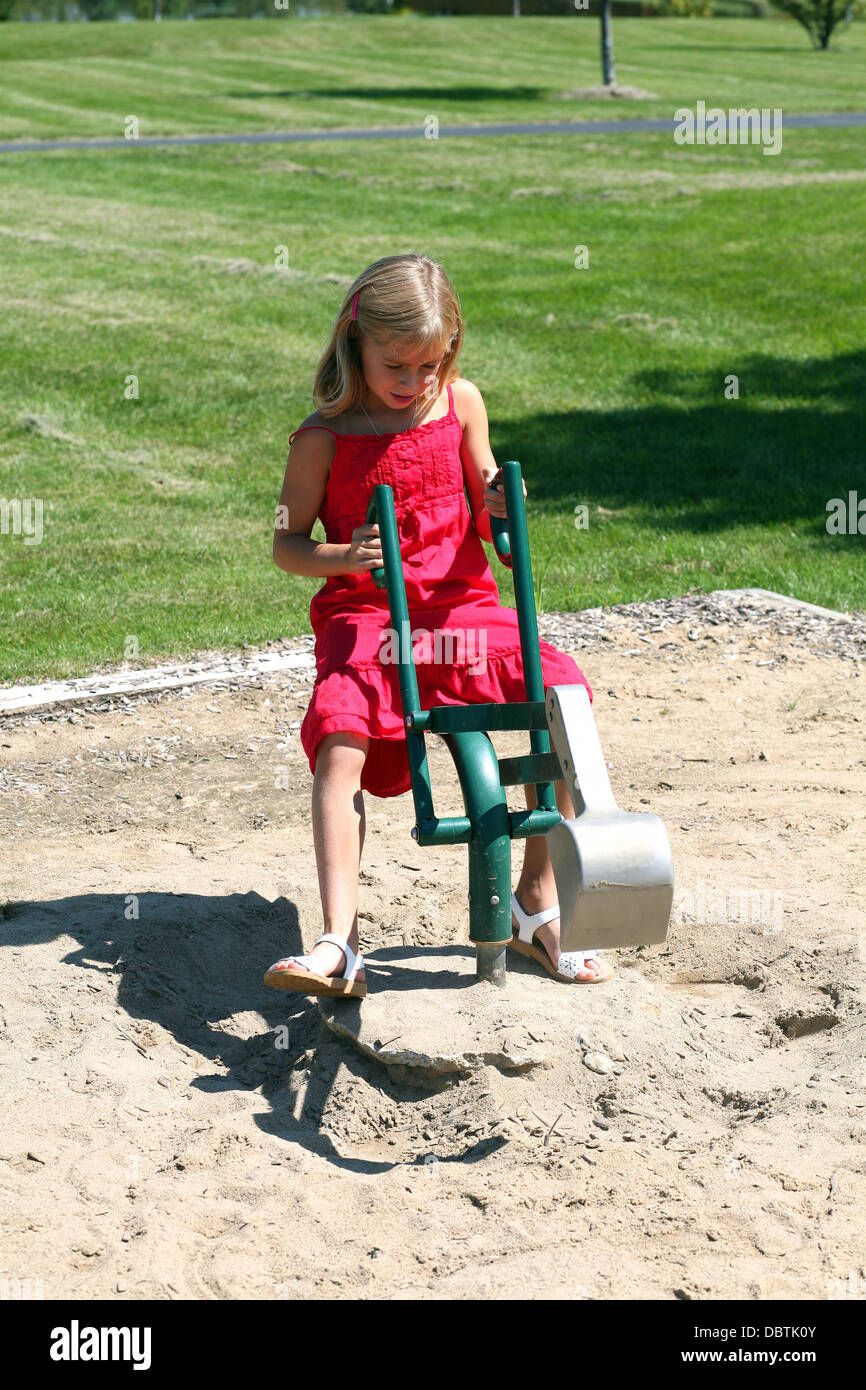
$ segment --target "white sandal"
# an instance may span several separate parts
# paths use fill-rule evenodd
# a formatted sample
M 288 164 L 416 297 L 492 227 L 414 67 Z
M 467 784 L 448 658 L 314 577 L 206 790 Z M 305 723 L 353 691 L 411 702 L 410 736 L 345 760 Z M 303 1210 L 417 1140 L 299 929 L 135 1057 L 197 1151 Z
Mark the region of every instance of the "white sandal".
M 363 955 L 354 953 L 348 944 L 332 934 L 324 934 L 314 944 L 330 943 L 339 947 L 346 957 L 344 972 L 341 976 L 323 976 L 315 970 L 316 963 L 309 955 L 299 955 L 283 958 L 274 963 L 264 975 L 264 983 L 274 988 L 322 996 L 365 998 L 367 993 L 366 982 L 355 979 L 357 971 L 364 966 Z M 290 963 L 302 966 L 302 970 L 293 970 L 286 968 Z
M 533 941 L 535 930 L 546 922 L 560 916 L 560 911 L 558 903 L 534 915 L 526 914 L 514 892 L 511 901 L 512 912 L 519 925 L 519 933 L 513 934 L 510 944 L 517 952 L 533 959 L 544 966 L 555 979 L 572 984 L 587 984 L 598 983 L 612 978 L 615 970 L 609 962 L 599 962 L 601 970 L 598 975 L 588 978 L 578 978 L 578 974 L 584 967 L 586 959 L 597 959 L 604 953 L 601 949 L 582 952 L 560 953 L 558 961 L 558 968 L 554 967 L 546 949 Z

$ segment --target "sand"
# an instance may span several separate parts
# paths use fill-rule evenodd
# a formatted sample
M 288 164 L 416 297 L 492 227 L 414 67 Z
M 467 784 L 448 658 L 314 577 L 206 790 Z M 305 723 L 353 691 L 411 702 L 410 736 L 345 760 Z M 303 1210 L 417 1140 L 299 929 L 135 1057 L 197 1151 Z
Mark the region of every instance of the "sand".
M 812 645 L 782 623 L 678 620 L 675 604 L 667 622 L 637 631 L 633 612 L 561 626 L 596 693 L 596 717 L 619 805 L 658 812 L 669 830 L 678 875 L 674 918 L 665 945 L 615 953 L 617 977 L 605 986 L 561 986 L 510 954 L 505 1025 L 531 1031 L 534 992 L 564 990 L 570 1014 L 547 1047 L 547 1064 L 516 1072 L 493 1064 L 445 1077 L 393 1073 L 326 1029 L 314 999 L 265 989 L 261 974 L 277 957 L 311 944 L 322 928 L 309 812 L 311 776 L 298 739 L 310 678 L 279 675 L 0 721 L 3 852 L 0 1013 L 4 1108 L 0 1155 L 3 1281 L 26 1281 L 46 1298 L 205 1299 L 318 1298 L 829 1299 L 866 1284 L 863 962 L 866 757 L 863 661 Z M 411 795 L 382 802 L 369 797 L 359 905 L 362 950 L 467 947 L 466 849 L 415 847 Z M 446 748 L 429 739 L 437 812 L 462 810 Z M 495 735 L 499 753 L 521 752 L 524 735 Z

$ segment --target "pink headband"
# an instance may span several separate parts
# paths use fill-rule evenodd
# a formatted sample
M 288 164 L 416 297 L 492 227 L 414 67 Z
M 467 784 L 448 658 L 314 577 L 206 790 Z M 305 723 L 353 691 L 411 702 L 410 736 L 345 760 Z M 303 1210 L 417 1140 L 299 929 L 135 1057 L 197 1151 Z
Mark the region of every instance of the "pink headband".
M 353 297 L 351 315 L 352 320 L 357 320 L 357 311 L 358 299 L 360 291 L 357 291 Z

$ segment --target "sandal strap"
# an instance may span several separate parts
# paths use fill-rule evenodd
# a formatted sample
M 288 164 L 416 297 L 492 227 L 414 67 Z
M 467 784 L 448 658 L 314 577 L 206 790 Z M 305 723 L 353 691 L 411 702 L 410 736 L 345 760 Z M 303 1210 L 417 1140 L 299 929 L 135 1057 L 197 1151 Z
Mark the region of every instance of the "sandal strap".
M 588 960 L 595 960 L 602 952 L 597 949 L 585 952 L 575 952 L 561 953 L 558 960 L 557 969 L 562 974 L 573 977 L 585 969 Z
M 553 905 L 549 908 L 532 915 L 527 914 L 519 903 L 516 893 L 512 892 L 511 904 L 512 910 L 518 921 L 519 927 L 519 940 L 531 945 L 536 929 L 548 921 L 560 916 L 560 909 L 558 903 Z
M 533 945 L 535 930 L 544 923 L 560 915 L 560 909 L 558 904 L 533 915 L 527 914 L 520 905 L 516 893 L 512 892 L 512 909 L 519 923 L 518 940 Z M 561 953 L 558 959 L 557 968 L 562 974 L 575 975 L 584 968 L 587 959 L 595 959 L 604 953 L 602 948 L 591 948 L 581 952 L 571 952 Z
M 326 943 L 333 944 L 339 947 L 346 957 L 345 967 L 341 978 L 348 980 L 354 980 L 357 971 L 364 965 L 363 956 L 354 952 L 347 942 L 342 940 L 333 934 L 325 934 L 318 939 L 315 944 Z
M 311 961 L 310 957 L 306 955 L 293 955 L 276 961 L 270 968 L 270 972 L 291 963 L 298 963 L 302 965 L 304 969 L 311 970 L 315 963 Z

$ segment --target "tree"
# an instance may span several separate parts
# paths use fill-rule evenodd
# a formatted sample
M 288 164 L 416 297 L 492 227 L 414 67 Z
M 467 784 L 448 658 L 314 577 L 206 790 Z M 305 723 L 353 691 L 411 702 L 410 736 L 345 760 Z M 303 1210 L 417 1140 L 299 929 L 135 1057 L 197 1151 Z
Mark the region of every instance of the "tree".
M 770 0 L 775 7 L 790 15 L 807 30 L 815 47 L 825 50 L 829 47 L 830 38 L 834 30 L 849 14 L 853 17 L 864 12 L 863 0 L 799 0 Z

